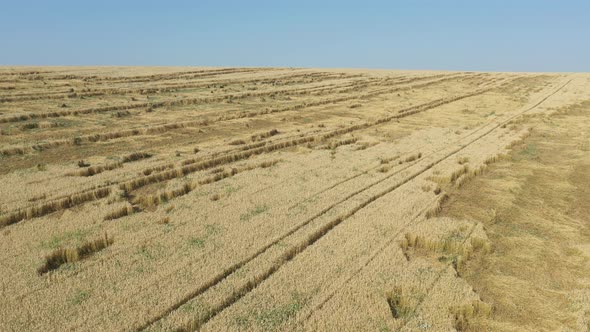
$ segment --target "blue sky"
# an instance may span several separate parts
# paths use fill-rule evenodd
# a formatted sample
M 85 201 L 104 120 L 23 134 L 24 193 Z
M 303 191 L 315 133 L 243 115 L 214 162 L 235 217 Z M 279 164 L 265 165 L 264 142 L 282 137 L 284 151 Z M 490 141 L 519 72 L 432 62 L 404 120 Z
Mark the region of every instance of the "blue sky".
M 0 1 L 0 65 L 166 65 L 334 67 L 511 71 L 590 71 L 590 1 L 551 0 L 425 1 L 345 1 L 279 1 L 232 1 L 228 0 L 208 1 L 59 1 Z

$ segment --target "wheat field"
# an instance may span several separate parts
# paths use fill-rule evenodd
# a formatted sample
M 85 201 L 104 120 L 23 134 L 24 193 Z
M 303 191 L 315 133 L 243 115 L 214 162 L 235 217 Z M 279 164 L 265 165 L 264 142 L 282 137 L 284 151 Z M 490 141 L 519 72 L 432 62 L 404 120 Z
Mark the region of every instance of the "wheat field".
M 84 67 L 0 67 L 0 331 L 460 331 L 587 330 L 590 326 L 590 135 L 590 74 L 503 73 L 280 68 Z

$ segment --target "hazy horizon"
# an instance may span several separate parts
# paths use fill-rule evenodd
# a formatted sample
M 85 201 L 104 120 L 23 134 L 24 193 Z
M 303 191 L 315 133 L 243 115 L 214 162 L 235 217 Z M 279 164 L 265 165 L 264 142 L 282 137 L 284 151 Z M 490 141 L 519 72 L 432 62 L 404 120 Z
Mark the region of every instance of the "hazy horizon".
M 128 1 L 122 5 L 110 0 L 92 4 L 67 1 L 48 3 L 33 1 L 6 4 L 0 16 L 1 41 L 0 65 L 43 66 L 167 66 L 353 68 L 367 69 L 498 71 L 535 72 L 590 72 L 590 46 L 585 41 L 590 25 L 586 17 L 590 4 L 582 1 L 496 1 L 492 3 L 476 3 L 465 1 L 440 2 L 430 1 L 400 2 L 371 1 L 362 5 L 347 1 L 325 1 L 320 4 L 309 1 L 283 4 L 270 1 L 241 2 L 235 1 L 193 3 L 186 1 L 163 4 L 152 2 Z

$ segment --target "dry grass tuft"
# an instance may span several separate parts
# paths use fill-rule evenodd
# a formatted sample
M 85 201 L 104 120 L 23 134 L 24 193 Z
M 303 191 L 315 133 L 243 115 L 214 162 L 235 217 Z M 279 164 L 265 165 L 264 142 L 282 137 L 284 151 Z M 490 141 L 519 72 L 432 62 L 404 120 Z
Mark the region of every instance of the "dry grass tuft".
M 404 237 L 399 244 L 406 259 L 410 260 L 410 253 L 416 253 L 426 255 L 431 255 L 435 254 L 439 262 L 449 263 L 459 275 L 468 260 L 476 253 L 487 254 L 492 250 L 490 244 L 486 237 L 482 237 L 474 234 L 475 229 L 482 230 L 481 223 L 473 226 L 472 230 L 468 234 L 456 229 L 443 235 L 433 236 L 424 233 L 418 234 L 410 233 L 406 233 Z
M 453 183 L 461 176 L 469 172 L 469 167 L 466 165 L 462 165 L 464 166 L 459 169 L 455 170 L 449 177 L 449 182 Z
M 143 175 L 148 176 L 152 174 L 154 172 L 159 172 L 170 169 L 172 169 L 176 166 L 174 164 L 170 163 L 170 164 L 154 167 L 148 168 L 143 170 L 142 173 Z
M 484 254 L 491 252 L 492 248 L 490 243 L 487 239 L 483 239 L 478 237 L 471 237 L 470 239 L 470 243 L 473 251 L 478 252 L 480 252 Z
M 391 171 L 391 166 L 384 165 L 384 166 L 379 167 L 377 170 L 378 172 L 385 173 L 389 171 L 390 169 Z
M 246 141 L 242 139 L 238 139 L 231 141 L 227 144 L 232 145 L 242 145 L 246 144 Z
M 105 233 L 104 237 L 87 242 L 75 248 L 60 248 L 45 257 L 45 262 L 37 271 L 39 275 L 41 275 L 58 268 L 62 265 L 68 263 L 72 263 L 86 258 L 99 251 L 100 251 L 114 243 L 114 239 Z
M 103 172 L 116 169 L 121 167 L 124 165 L 120 162 L 114 162 L 116 163 L 104 164 L 106 165 L 93 166 L 79 170 L 79 171 L 71 173 L 68 173 L 68 175 L 82 176 L 87 177 L 102 173 Z
M 277 164 L 280 160 L 273 160 L 271 161 L 265 161 L 260 163 L 239 168 L 233 168 L 230 170 L 226 170 L 216 171 L 213 175 L 195 182 L 186 182 L 179 188 L 160 191 L 155 194 L 146 196 L 137 197 L 134 201 L 135 204 L 139 204 L 145 208 L 157 206 L 164 202 L 166 202 L 177 197 L 185 195 L 192 191 L 199 186 L 205 185 L 223 180 L 223 179 L 231 177 L 243 172 L 252 170 L 258 168 L 267 168 Z
M 488 165 L 499 161 L 507 159 L 509 157 L 505 154 L 497 154 L 499 155 L 495 155 L 488 158 L 484 161 L 484 164 Z
M 481 301 L 473 301 L 471 304 L 463 305 L 451 310 L 454 317 L 453 326 L 456 330 L 461 332 L 480 331 L 486 331 L 488 330 L 485 324 L 485 320 L 491 316 L 492 309 L 489 305 Z
M 482 164 L 481 166 L 475 169 L 472 169 L 465 173 L 459 176 L 454 182 L 456 188 L 459 188 L 466 183 L 471 179 L 482 174 L 486 171 L 487 167 L 487 164 Z
M 7 148 L 0 150 L 0 156 L 4 155 L 5 156 L 11 156 L 21 154 L 25 154 L 25 148 L 21 147 L 14 147 L 12 148 Z
M 433 191 L 435 195 L 439 195 L 442 191 L 442 188 L 441 190 L 440 186 L 437 185 L 435 189 Z
M 447 199 L 448 199 L 448 195 L 445 193 L 441 194 L 435 203 L 435 205 L 426 212 L 425 216 L 428 220 L 429 219 L 438 215 L 442 210 L 442 206 Z
M 395 157 L 384 158 L 380 158 L 379 160 L 381 165 L 385 164 L 389 164 L 391 162 L 400 158 L 400 156 L 393 156 Z
M 457 162 L 461 165 L 465 164 L 469 162 L 469 158 L 464 156 L 464 157 L 459 158 Z
M 224 171 L 224 168 L 223 167 L 220 167 L 216 168 L 210 171 L 209 173 L 211 174 L 215 174 L 220 173 Z
M 405 162 L 409 162 L 417 160 L 421 158 L 422 157 L 422 153 L 416 153 L 418 154 L 414 154 L 407 157 L 404 161 Z
M 153 155 L 149 153 L 140 152 L 136 152 L 123 157 L 122 160 L 123 163 L 126 163 L 136 161 L 142 159 L 151 158 Z
M 440 252 L 451 254 L 460 255 L 463 257 L 468 258 L 472 252 L 471 246 L 465 244 L 463 240 L 459 240 L 448 238 L 447 239 L 431 238 L 406 232 L 404 239 L 400 242 L 400 247 L 406 252 L 411 249 L 419 250 L 420 249 L 435 253 Z
M 365 150 L 370 147 L 374 146 L 378 144 L 378 142 L 358 142 L 355 150 L 358 151 Z
M 121 158 L 121 161 L 107 164 L 103 165 L 93 166 L 89 167 L 90 165 L 86 163 L 82 160 L 78 162 L 78 167 L 88 167 L 76 172 L 73 172 L 66 174 L 72 176 L 83 176 L 87 177 L 102 173 L 103 172 L 112 170 L 123 167 L 123 163 L 133 162 L 138 160 L 152 157 L 152 154 L 139 152 L 130 154 Z
M 176 168 L 172 165 L 170 170 L 159 172 L 154 174 L 150 173 L 143 177 L 121 183 L 119 186 L 121 190 L 131 191 L 150 184 L 181 177 L 188 174 L 199 171 L 248 158 L 252 156 L 298 145 L 316 140 L 316 137 L 304 137 L 300 138 L 264 146 L 233 153 L 199 162 L 197 159 L 189 159 L 182 162 L 183 168 Z
M 395 287 L 393 291 L 387 293 L 386 298 L 391 314 L 394 319 L 402 319 L 407 318 L 411 314 L 413 310 L 408 296 L 406 295 L 401 287 Z
M 39 217 L 58 211 L 63 210 L 92 201 L 107 197 L 111 192 L 111 188 L 107 187 L 108 188 L 101 188 L 75 194 L 48 202 L 22 209 L 12 213 L 0 216 L 0 227 L 2 227 L 19 222 L 23 220 Z
M 469 168 L 468 165 L 464 165 L 460 168 L 454 171 L 449 175 L 440 175 L 432 176 L 428 177 L 428 180 L 430 180 L 440 185 L 448 184 L 449 183 L 453 183 L 463 175 L 469 172 Z
M 254 142 L 259 141 L 272 136 L 279 134 L 279 132 L 277 129 L 273 129 L 267 132 L 253 135 L 251 137 L 252 142 Z
M 337 141 L 333 141 L 329 143 L 322 147 L 324 149 L 335 149 L 340 146 L 352 144 L 356 143 L 358 140 L 358 138 L 357 138 L 354 137 L 346 139 Z
M 105 221 L 110 220 L 118 219 L 125 216 L 132 214 L 134 210 L 132 206 L 126 203 L 125 205 L 114 210 L 108 213 L 104 218 Z
M 272 160 L 270 161 L 266 161 L 258 164 L 258 167 L 261 168 L 268 168 L 273 166 L 277 164 L 280 160 Z

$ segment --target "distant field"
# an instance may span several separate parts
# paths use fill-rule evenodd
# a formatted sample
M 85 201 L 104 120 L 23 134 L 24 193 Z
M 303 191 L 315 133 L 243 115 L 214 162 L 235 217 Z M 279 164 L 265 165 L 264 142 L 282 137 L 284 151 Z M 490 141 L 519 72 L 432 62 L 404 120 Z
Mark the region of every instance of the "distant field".
M 0 67 L 0 331 L 225 331 L 229 330 L 386 331 L 584 330 L 590 328 L 590 115 L 590 74 L 550 74 L 268 68 Z

